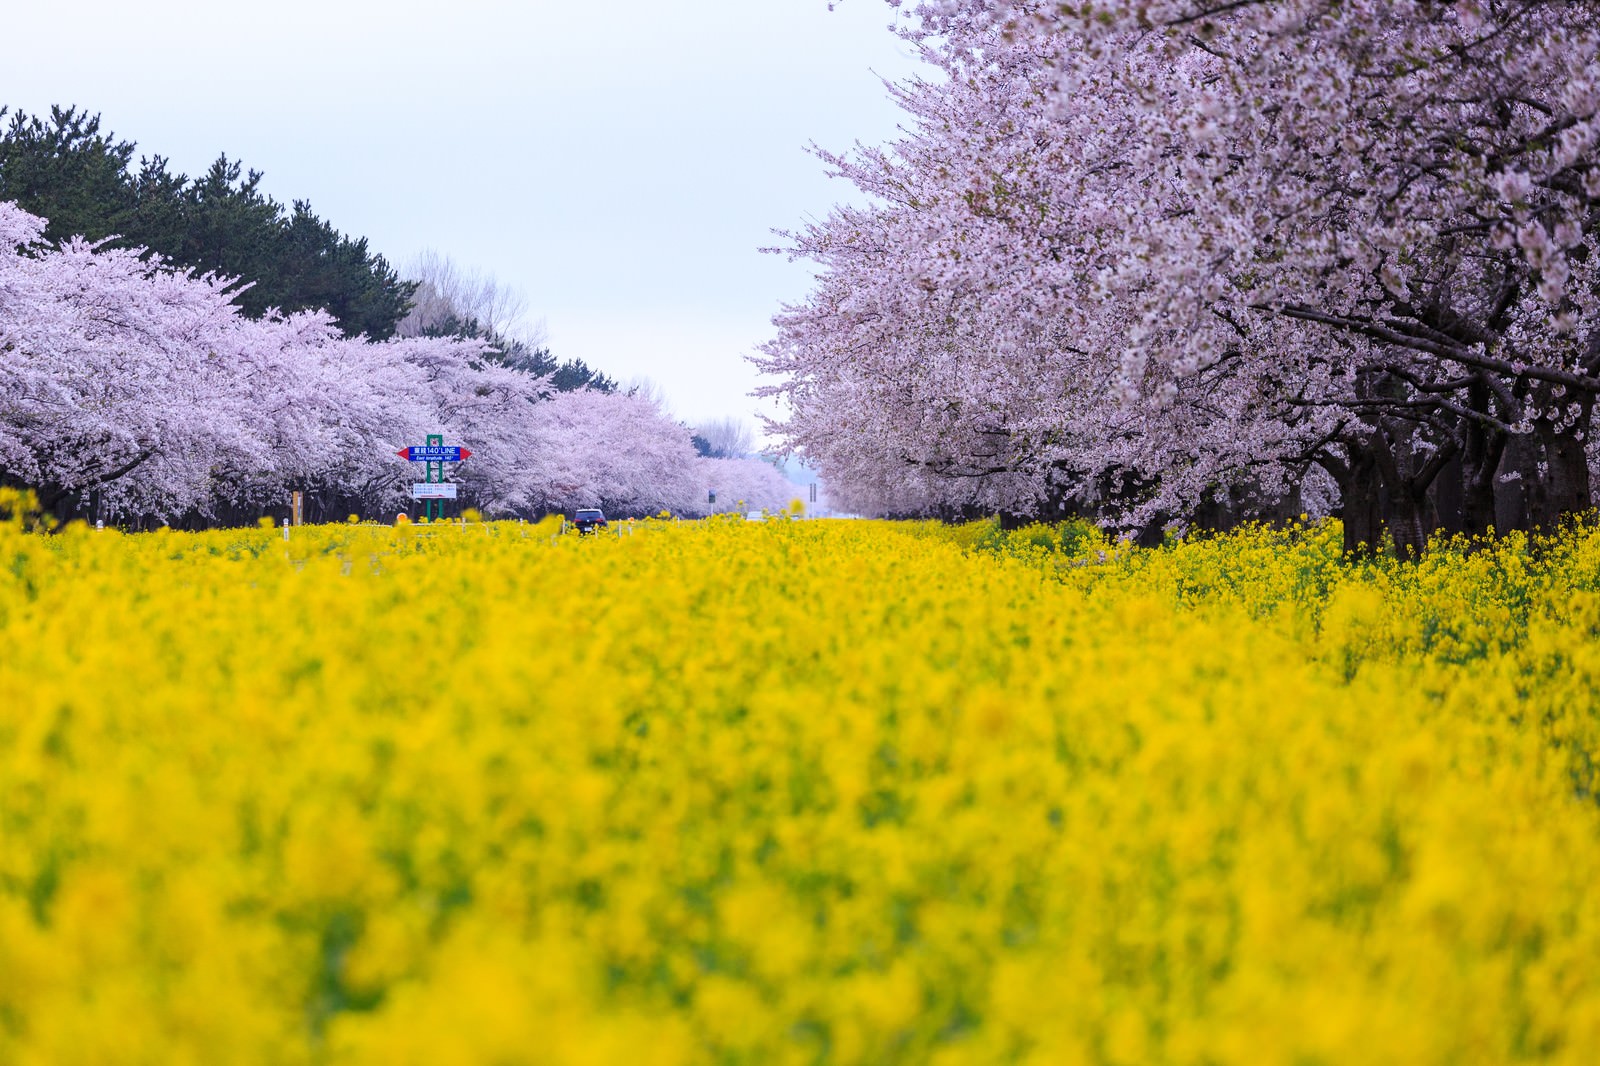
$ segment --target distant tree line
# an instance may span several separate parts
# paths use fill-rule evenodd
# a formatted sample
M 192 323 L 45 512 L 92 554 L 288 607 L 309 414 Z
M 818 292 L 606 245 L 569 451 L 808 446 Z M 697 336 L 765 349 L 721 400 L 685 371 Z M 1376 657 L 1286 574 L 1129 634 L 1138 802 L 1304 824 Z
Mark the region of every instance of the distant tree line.
M 416 472 L 394 452 L 436 431 L 473 448 L 473 460 L 454 472 L 467 500 L 487 514 L 528 516 L 598 504 L 613 514 L 706 513 L 714 497 L 772 509 L 787 503 L 793 487 L 765 462 L 745 457 L 750 435 L 733 422 L 701 429 L 714 446 L 668 415 L 659 396 L 642 383 L 620 391 L 612 378 L 578 360 L 560 361 L 522 320 L 523 297 L 432 252 L 404 272 L 316 216 L 305 200 L 288 207 L 260 192 L 260 174 L 222 156 L 201 179 L 172 174 L 163 157 L 135 157 L 135 145 L 102 131 L 99 117 L 59 106 L 45 119 L 0 109 L 0 485 L 28 488 L 58 518 L 101 518 L 134 526 L 236 524 L 279 511 L 290 490 L 304 490 L 311 520 L 394 513 Z
M 46 118 L 0 107 L 0 198 L 48 221 L 44 240 L 52 244 L 77 236 L 115 248 L 146 249 L 172 267 L 239 280 L 231 299 L 250 318 L 261 318 L 270 308 L 285 313 L 325 310 L 345 336 L 454 338 L 486 342 L 490 359 L 541 378 L 557 392 L 585 388 L 613 391 L 617 383 L 581 360 L 558 361 L 546 347 L 515 335 L 503 312 L 509 295 L 492 280 L 463 275 L 444 259 L 424 256 L 414 277 L 406 277 L 360 238 L 347 236 L 316 214 L 306 199 L 287 206 L 260 191 L 261 173 L 221 154 L 202 178 L 173 173 L 163 155 L 136 156 L 137 144 L 102 129 L 101 117 L 76 108 L 56 106 Z
M 776 509 L 794 492 L 782 475 L 760 460 L 697 457 L 689 429 L 672 419 L 648 390 L 554 389 L 550 377 L 504 366 L 483 340 L 417 336 L 376 341 L 343 335 L 331 316 L 319 310 L 247 318 L 231 300 L 230 286 L 219 278 L 172 270 L 132 249 L 97 247 L 76 236 L 54 245 L 43 238 L 47 221 L 0 200 L 0 486 L 28 489 L 56 518 L 112 521 L 126 526 L 248 524 L 264 513 L 280 516 L 290 491 L 303 491 L 310 520 L 384 516 L 410 506 L 409 487 L 419 472 L 396 452 L 434 433 L 471 448 L 471 460 L 449 470 L 464 503 L 492 516 L 525 516 L 599 505 L 612 515 L 705 514 L 720 501 Z
M 409 311 L 396 328 L 400 337 L 429 337 L 481 341 L 489 346 L 489 358 L 510 369 L 547 379 L 547 385 L 559 392 L 586 389 L 609 393 L 616 391 L 617 381 L 577 359 L 558 361 L 542 341 L 542 325 L 530 332 L 521 328 L 526 299 L 489 276 L 462 270 L 449 257 L 430 251 L 420 255 L 407 271 L 415 286 Z
M 136 145 L 102 130 L 99 116 L 71 108 L 52 107 L 48 119 L 0 108 L 0 120 L 7 120 L 0 141 L 0 201 L 10 201 L 49 221 L 45 238 L 54 243 L 76 235 L 95 242 L 111 238 L 113 246 L 148 249 L 175 266 L 247 281 L 233 299 L 249 317 L 259 317 L 270 307 L 287 313 L 318 308 L 328 311 L 345 335 L 389 339 L 404 316 L 415 288 L 363 239 L 346 236 L 316 214 L 306 199 L 287 206 L 260 191 L 262 174 L 222 155 L 198 179 L 171 172 L 164 156 L 135 156 Z
M 754 453 L 754 438 L 748 423 L 736 418 L 724 418 L 703 423 L 695 428 L 691 441 L 699 455 L 705 458 L 740 458 Z

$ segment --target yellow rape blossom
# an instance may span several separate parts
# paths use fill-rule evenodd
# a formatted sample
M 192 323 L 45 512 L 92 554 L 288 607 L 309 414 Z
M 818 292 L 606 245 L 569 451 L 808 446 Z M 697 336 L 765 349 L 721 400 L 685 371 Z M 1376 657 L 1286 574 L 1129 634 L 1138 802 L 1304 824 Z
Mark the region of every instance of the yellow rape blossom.
M 867 522 L 644 522 L 628 537 L 560 537 L 558 521 L 339 525 L 134 535 L 76 527 L 45 534 L 13 493 L 0 500 L 0 1063 L 388 1064 L 647 1063 L 1590 1063 L 1600 1042 L 1600 532 L 1437 546 L 1417 565 L 1341 559 L 1335 523 L 1129 547 L 1076 524 L 1022 530 Z

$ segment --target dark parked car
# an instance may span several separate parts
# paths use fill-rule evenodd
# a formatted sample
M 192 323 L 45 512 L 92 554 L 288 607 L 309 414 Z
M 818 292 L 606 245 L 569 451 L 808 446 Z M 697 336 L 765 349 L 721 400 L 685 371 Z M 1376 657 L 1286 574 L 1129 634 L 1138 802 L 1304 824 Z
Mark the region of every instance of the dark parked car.
M 580 509 L 575 512 L 573 523 L 576 527 L 580 535 L 592 533 L 599 529 L 607 528 L 607 521 L 602 511 L 598 509 Z

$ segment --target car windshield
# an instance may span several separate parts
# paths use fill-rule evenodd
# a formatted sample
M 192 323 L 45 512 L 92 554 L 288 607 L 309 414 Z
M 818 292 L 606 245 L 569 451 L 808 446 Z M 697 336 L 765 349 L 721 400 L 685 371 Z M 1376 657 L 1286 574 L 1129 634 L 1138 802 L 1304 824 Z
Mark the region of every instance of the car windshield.
M 599 510 L 580 510 L 577 511 L 575 520 L 581 521 L 592 520 L 604 521 L 604 514 Z

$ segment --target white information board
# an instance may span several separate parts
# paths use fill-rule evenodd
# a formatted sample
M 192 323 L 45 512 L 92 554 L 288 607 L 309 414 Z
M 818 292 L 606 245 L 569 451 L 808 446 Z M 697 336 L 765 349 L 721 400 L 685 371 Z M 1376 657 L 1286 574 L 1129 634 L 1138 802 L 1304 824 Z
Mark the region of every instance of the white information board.
M 413 483 L 411 495 L 413 499 L 457 499 L 457 485 L 453 483 Z

